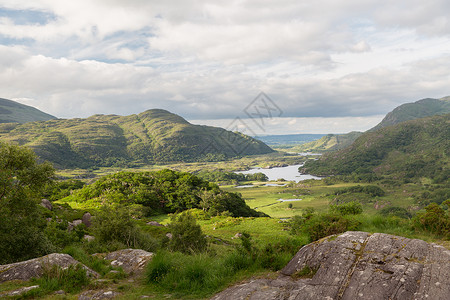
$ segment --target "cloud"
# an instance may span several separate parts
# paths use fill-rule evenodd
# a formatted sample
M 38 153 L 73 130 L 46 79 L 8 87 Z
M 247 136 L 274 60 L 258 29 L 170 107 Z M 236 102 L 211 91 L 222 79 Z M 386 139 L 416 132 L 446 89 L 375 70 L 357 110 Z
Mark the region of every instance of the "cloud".
M 130 114 L 153 108 L 164 108 L 190 119 L 231 119 L 242 114 L 244 108 L 262 91 L 266 92 L 283 111 L 283 118 L 277 126 L 299 126 L 298 118 L 361 117 L 368 118 L 384 114 L 400 104 L 428 97 L 449 96 L 448 84 L 450 77 L 450 4 L 443 0 L 382 2 L 373 0 L 318 0 L 313 2 L 288 0 L 272 1 L 207 1 L 83 0 L 68 2 L 53 0 L 18 1 L 14 0 L 0 0 L 0 81 L 0 97 L 13 98 L 60 117 L 84 117 L 97 113 Z

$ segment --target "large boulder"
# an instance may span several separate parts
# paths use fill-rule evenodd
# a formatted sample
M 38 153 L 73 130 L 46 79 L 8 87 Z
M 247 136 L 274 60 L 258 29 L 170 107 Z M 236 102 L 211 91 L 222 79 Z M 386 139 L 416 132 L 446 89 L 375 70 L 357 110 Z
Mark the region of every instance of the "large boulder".
M 29 280 L 34 277 L 38 277 L 42 276 L 45 268 L 50 268 L 56 265 L 62 268 L 66 268 L 72 265 L 80 264 L 77 260 L 73 259 L 69 254 L 63 254 L 54 253 L 42 257 L 16 263 L 5 265 L 0 265 L 0 283 L 3 282 L 13 280 Z M 94 271 L 83 265 L 83 267 L 86 271 L 89 276 L 95 277 L 99 277 L 99 274 Z
M 89 212 L 86 212 L 82 217 L 82 222 L 85 226 L 89 228 L 91 226 L 92 220 L 91 222 L 92 216 Z
M 125 273 L 129 274 L 132 273 L 136 273 L 142 271 L 145 266 L 153 256 L 153 253 L 138 249 L 123 249 L 107 254 L 105 258 L 107 260 L 111 260 L 111 266 L 122 267 Z
M 52 210 L 53 208 L 52 203 L 47 199 L 42 199 L 40 205 L 43 207 L 49 209 L 47 210 Z
M 229 299 L 378 299 L 449 299 L 450 291 L 450 251 L 441 246 L 427 243 L 421 240 L 407 238 L 379 233 L 371 234 L 363 232 L 347 232 L 340 235 L 326 238 L 303 247 L 285 267 L 280 272 L 279 279 L 258 279 L 232 287 L 211 298 L 215 300 Z

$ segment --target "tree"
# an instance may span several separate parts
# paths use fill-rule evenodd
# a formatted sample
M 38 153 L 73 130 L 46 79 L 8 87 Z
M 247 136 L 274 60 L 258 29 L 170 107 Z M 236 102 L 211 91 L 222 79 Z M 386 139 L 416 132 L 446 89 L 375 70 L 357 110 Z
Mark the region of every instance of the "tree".
M 38 205 L 42 191 L 45 185 L 50 182 L 54 172 L 53 167 L 48 163 L 39 164 L 34 153 L 27 148 L 0 142 L 0 264 L 9 263 L 31 258 L 45 253 L 50 249 L 50 245 L 40 229 L 45 226 L 44 219 L 41 217 Z

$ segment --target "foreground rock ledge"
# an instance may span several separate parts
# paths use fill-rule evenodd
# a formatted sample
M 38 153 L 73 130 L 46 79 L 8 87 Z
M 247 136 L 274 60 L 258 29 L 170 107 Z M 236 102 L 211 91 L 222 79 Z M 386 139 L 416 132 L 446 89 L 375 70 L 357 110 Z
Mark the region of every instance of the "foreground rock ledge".
M 286 266 L 280 272 L 279 279 L 258 279 L 229 288 L 211 298 L 215 300 L 230 299 L 287 299 L 291 300 L 306 299 L 435 299 L 450 299 L 450 251 L 441 246 L 427 243 L 421 240 L 407 238 L 379 233 L 371 234 L 364 232 L 347 232 L 340 235 L 326 238 L 303 247 Z
M 54 265 L 64 268 L 74 265 L 79 264 L 79 262 L 67 254 L 54 253 L 42 257 L 16 263 L 5 265 L 0 265 L 0 283 L 7 281 L 14 280 L 29 280 L 34 277 L 41 277 L 44 271 L 44 268 L 49 267 L 51 268 Z M 99 277 L 99 274 L 82 264 L 88 275 L 96 278 Z

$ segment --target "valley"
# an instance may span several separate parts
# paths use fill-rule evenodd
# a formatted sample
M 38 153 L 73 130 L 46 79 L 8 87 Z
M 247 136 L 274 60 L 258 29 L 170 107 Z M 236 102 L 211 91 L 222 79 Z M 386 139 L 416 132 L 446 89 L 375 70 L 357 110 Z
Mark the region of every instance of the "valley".
M 303 245 L 331 241 L 344 232 L 355 231 L 390 234 L 437 244 L 450 249 L 450 225 L 449 144 L 450 138 L 449 113 L 407 120 L 363 133 L 343 149 L 318 155 L 295 152 L 297 148 L 307 144 L 278 148 L 274 151 L 260 141 L 233 132 L 236 141 L 247 141 L 246 153 L 229 153 L 213 148 L 207 157 L 197 151 L 204 145 L 203 136 L 227 146 L 227 139 L 220 139 L 221 129 L 192 125 L 179 116 L 160 110 L 150 110 L 138 115 L 124 117 L 99 115 L 85 119 L 41 121 L 22 124 L 6 123 L 1 125 L 0 162 L 2 169 L 0 180 L 4 191 L 0 208 L 0 252 L 3 265 L 38 257 L 53 252 L 67 254 L 97 273 L 97 279 L 86 277 L 86 273 L 73 268 L 65 273 L 61 269 L 45 270 L 43 276 L 36 279 L 0 282 L 0 295 L 25 287 L 40 286 L 24 293 L 20 298 L 73 299 L 97 292 L 113 293 L 117 299 L 139 299 L 145 296 L 157 299 L 206 299 L 233 284 L 253 278 L 274 279 Z M 125 273 L 123 268 L 111 264 L 102 257 L 131 248 L 153 255 L 147 266 L 134 273 Z M 315 174 L 321 178 L 298 177 L 301 174 Z M 288 177 L 276 172 L 292 169 Z M 23 228 L 17 234 L 11 235 L 12 228 Z M 157 151 L 165 159 L 155 159 Z M 153 156 L 143 157 L 147 150 Z M 333 136 L 325 135 L 317 141 Z

